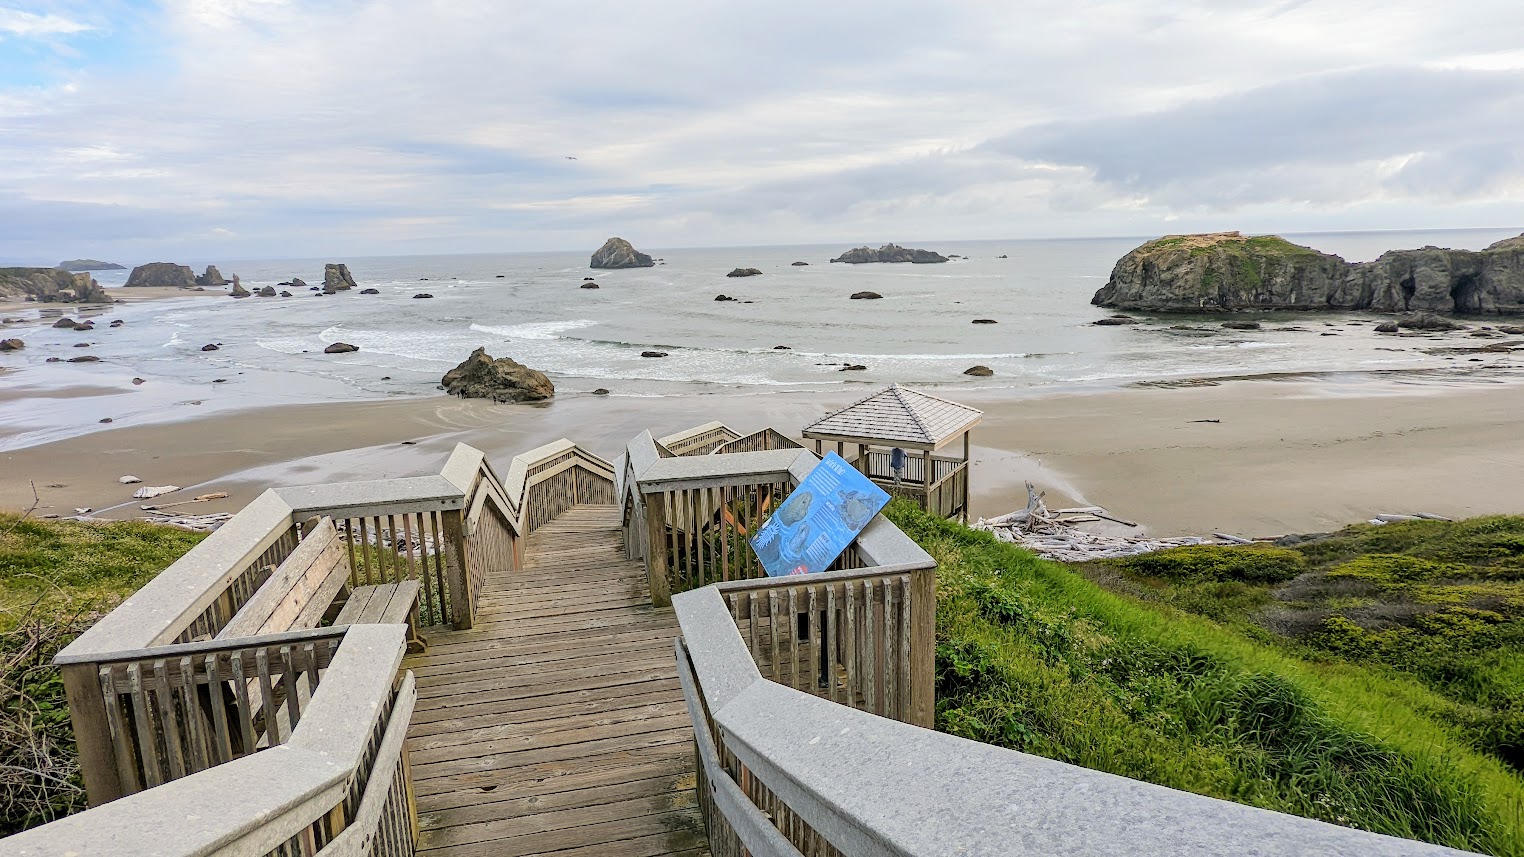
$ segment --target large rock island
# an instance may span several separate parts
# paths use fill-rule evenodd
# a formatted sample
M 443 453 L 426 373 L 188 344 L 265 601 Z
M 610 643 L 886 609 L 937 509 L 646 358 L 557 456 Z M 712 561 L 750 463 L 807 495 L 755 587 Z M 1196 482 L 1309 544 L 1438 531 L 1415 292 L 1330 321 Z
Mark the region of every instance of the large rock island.
M 14 267 L 0 269 L 0 299 L 31 301 L 44 303 L 59 302 L 84 303 L 109 303 L 110 299 L 96 281 L 87 273 L 73 273 L 57 268 L 36 268 Z
M 1422 311 L 1469 314 L 1524 314 L 1524 236 L 1500 241 L 1481 251 L 1428 248 L 1389 251 L 1372 262 L 1356 263 L 1272 236 L 1247 237 L 1238 232 L 1168 236 L 1142 244 L 1118 261 L 1107 284 L 1090 301 L 1099 306 L 1155 312 L 1209 312 L 1248 309 L 1311 309 L 1398 312 Z
M 125 283 L 125 287 L 177 287 L 192 288 L 197 286 L 197 277 L 189 266 L 166 262 L 157 262 L 138 266 L 133 269 Z
M 921 249 L 907 249 L 891 243 L 874 250 L 867 246 L 859 247 L 848 251 L 830 261 L 834 263 L 862 264 L 867 263 L 905 263 L 922 264 L 947 262 L 949 258 L 932 251 Z
M 61 262 L 55 267 L 70 272 L 81 272 L 111 270 L 124 270 L 125 266 L 114 263 L 91 259 L 76 259 Z
M 591 256 L 590 268 L 611 269 L 646 267 L 651 267 L 655 265 L 653 258 L 646 254 L 636 251 L 627 240 L 617 237 L 611 237 Z

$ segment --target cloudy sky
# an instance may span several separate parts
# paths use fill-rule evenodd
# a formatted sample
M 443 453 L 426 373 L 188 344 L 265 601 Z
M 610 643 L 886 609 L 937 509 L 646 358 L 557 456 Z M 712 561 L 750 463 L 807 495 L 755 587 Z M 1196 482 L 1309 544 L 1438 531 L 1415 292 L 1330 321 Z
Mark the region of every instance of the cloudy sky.
M 1514 0 L 991 0 L 987 2 L 623 0 L 198 0 L 0 1 L 0 260 L 49 262 L 75 254 L 119 258 L 240 258 L 592 248 L 613 233 L 646 247 L 1149 234 L 1210 229 L 1291 231 L 1524 225 L 1524 4 Z

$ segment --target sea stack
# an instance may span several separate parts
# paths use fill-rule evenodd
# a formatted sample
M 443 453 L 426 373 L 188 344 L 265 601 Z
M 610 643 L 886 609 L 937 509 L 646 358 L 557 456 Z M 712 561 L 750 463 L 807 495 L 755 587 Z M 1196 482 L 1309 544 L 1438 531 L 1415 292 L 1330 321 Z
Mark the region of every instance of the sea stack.
M 219 270 L 213 265 L 208 265 L 203 275 L 196 278 L 196 284 L 205 287 L 218 287 L 227 285 L 227 282 L 221 274 Z
M 166 262 L 156 262 L 135 267 L 131 272 L 125 284 L 126 287 L 176 287 L 191 288 L 197 285 L 197 278 L 189 266 Z
M 87 273 L 73 273 L 55 268 L 0 268 L 0 300 L 13 299 L 46 303 L 60 302 L 79 303 L 109 303 L 109 298 L 94 279 Z
M 613 269 L 643 267 L 652 267 L 656 262 L 648 255 L 635 250 L 629 242 L 619 237 L 611 237 L 591 257 L 590 267 L 594 268 Z
M 346 264 L 329 263 L 325 265 L 323 291 L 329 293 L 356 288 L 357 285 Z

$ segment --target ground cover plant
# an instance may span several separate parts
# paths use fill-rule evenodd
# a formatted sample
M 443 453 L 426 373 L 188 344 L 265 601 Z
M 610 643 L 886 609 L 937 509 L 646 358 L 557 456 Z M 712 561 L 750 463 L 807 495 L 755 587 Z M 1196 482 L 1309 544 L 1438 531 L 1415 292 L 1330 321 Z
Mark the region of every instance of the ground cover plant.
M 1311 648 L 1248 618 L 1285 605 L 1274 593 L 1348 552 L 1350 560 L 1364 547 L 1324 545 L 1326 552 L 1259 546 L 1224 556 L 1183 550 L 1176 564 L 1088 570 L 1090 577 L 896 501 L 886 513 L 938 560 L 937 727 L 945 732 L 1180 789 L 1339 824 L 1496 855 L 1524 855 L 1524 777 L 1476 740 L 1476 729 L 1456 718 L 1457 704 L 1429 682 L 1377 662 Z
M 0 837 L 84 808 L 84 798 L 66 700 L 58 671 L 50 665 L 52 657 L 87 627 L 197 543 L 203 536 L 176 529 L 135 522 L 101 523 L 32 520 L 0 512 Z

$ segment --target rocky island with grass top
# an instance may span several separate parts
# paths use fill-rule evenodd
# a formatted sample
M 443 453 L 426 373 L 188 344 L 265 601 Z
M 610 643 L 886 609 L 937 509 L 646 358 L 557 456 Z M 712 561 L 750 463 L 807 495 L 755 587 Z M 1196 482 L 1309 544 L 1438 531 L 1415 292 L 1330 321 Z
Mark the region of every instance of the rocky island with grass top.
M 1524 235 L 1498 242 L 1478 252 L 1434 247 L 1390 251 L 1369 262 L 1357 263 L 1273 236 L 1248 236 L 1235 232 L 1167 236 L 1144 243 L 1118 261 L 1108 282 L 1091 299 L 1096 306 L 1155 312 L 1211 312 L 1245 310 L 1327 310 L 1393 312 L 1435 312 L 1471 315 L 1524 315 Z

